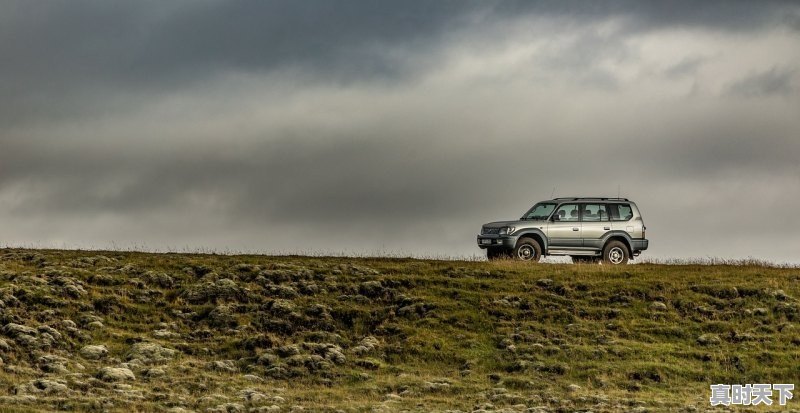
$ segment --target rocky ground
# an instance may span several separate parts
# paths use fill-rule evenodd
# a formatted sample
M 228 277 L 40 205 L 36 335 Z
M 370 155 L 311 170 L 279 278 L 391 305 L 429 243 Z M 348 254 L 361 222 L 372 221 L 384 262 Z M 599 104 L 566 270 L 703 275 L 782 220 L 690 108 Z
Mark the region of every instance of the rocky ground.
M 709 408 L 709 384 L 800 383 L 800 270 L 758 267 L 637 265 L 618 268 L 595 265 L 529 265 L 511 262 L 458 262 L 413 260 L 201 255 L 19 250 L 0 249 L 0 411 L 243 412 L 336 411 L 568 412 L 573 411 L 749 411 L 743 407 Z M 800 411 L 800 395 L 780 411 Z

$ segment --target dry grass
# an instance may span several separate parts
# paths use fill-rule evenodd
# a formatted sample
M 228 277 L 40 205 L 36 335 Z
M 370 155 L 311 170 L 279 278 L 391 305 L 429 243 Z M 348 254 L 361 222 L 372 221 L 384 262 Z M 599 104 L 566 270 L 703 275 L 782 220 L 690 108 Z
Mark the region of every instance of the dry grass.
M 189 411 L 290 411 L 298 405 L 309 411 L 471 411 L 475 409 L 519 411 L 627 411 L 637 408 L 666 412 L 707 408 L 709 383 L 800 382 L 800 335 L 795 326 L 800 320 L 800 272 L 794 268 L 775 268 L 748 261 L 733 265 L 679 265 L 639 264 L 619 268 L 595 265 L 530 265 L 511 261 L 481 262 L 377 258 L 138 253 L 0 249 L 0 299 L 3 303 L 1 325 L 18 324 L 35 330 L 27 335 L 3 329 L 0 411 L 74 410 L 79 411 L 166 411 L 180 408 Z M 165 360 L 143 360 L 131 350 L 142 341 L 178 351 Z M 113 383 L 99 379 L 103 367 L 129 367 L 137 379 Z M 88 344 L 107 346 L 108 356 L 89 361 L 78 354 Z M 47 388 L 40 379 L 64 385 Z M 46 356 L 58 356 L 63 361 L 54 363 Z

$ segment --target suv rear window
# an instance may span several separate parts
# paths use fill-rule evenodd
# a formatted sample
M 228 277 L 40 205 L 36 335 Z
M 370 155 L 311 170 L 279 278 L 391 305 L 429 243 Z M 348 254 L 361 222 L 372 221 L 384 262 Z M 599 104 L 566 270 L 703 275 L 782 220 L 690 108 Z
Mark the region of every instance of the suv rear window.
M 626 221 L 630 220 L 633 216 L 632 209 L 629 204 L 608 204 L 608 211 L 612 221 Z

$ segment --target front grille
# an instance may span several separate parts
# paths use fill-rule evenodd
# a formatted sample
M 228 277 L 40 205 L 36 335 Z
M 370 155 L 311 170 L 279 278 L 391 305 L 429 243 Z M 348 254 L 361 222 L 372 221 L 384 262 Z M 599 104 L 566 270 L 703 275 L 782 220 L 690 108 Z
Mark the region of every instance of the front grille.
M 499 234 L 499 232 L 500 228 L 491 228 L 483 227 L 482 230 L 482 234 Z

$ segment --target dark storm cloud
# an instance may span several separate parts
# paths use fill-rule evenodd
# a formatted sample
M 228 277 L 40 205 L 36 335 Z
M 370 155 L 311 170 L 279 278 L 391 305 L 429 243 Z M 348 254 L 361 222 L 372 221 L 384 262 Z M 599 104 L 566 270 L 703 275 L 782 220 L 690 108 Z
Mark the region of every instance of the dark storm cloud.
M 550 195 L 615 195 L 618 187 L 638 201 L 657 236 L 654 255 L 760 255 L 789 260 L 797 243 L 782 228 L 752 220 L 754 206 L 738 201 L 736 193 L 759 198 L 778 216 L 791 216 L 800 194 L 799 169 L 796 31 L 792 32 L 799 7 L 789 2 L 460 2 L 277 1 L 39 2 L 16 1 L 0 5 L 0 218 L 4 223 L 3 241 L 11 244 L 36 242 L 106 247 L 112 242 L 278 251 L 387 249 L 425 255 L 478 253 L 472 242 L 476 228 L 486 220 L 518 217 L 532 202 Z M 713 239 L 737 240 L 740 228 L 748 228 L 758 249 L 733 241 L 700 250 Z M 694 228 L 703 228 L 691 241 L 681 236 Z
M 0 30 L 0 89 L 5 97 L 0 105 L 0 115 L 5 122 L 18 122 L 42 114 L 53 118 L 74 116 L 86 111 L 125 110 L 129 104 L 143 104 L 155 94 L 187 88 L 222 74 L 233 72 L 262 73 L 278 69 L 308 74 L 312 81 L 362 82 L 373 78 L 387 81 L 407 79 L 437 63 L 430 58 L 442 47 L 443 34 L 527 16 L 561 19 L 578 27 L 594 20 L 612 17 L 625 17 L 627 30 L 652 30 L 667 26 L 698 26 L 740 31 L 774 23 L 774 16 L 786 8 L 783 2 L 649 2 L 627 1 L 596 3 L 552 1 L 531 2 L 425 1 L 384 2 L 356 1 L 233 1 L 111 2 L 85 1 L 45 2 L 12 1 L 3 3 Z M 591 42 L 579 43 L 575 46 L 592 53 Z M 614 81 L 601 73 L 592 75 L 608 84 Z M 572 53 L 573 59 L 586 60 L 590 54 Z M 581 65 L 581 61 L 559 61 L 564 65 Z
M 111 2 L 89 1 L 33 3 L 18 1 L 3 3 L 0 32 L 0 55 L 4 56 L 0 71 L 0 87 L 5 97 L 2 108 L 3 120 L 12 121 L 30 116 L 30 112 L 43 112 L 52 117 L 70 117 L 85 109 L 100 110 L 114 97 L 121 106 L 152 98 L 153 94 L 183 89 L 227 72 L 266 72 L 279 69 L 303 72 L 340 81 L 361 81 L 374 77 L 390 78 L 406 76 L 404 53 L 420 53 L 434 43 L 438 33 L 448 27 L 448 21 L 458 19 L 470 5 L 453 2 L 355 2 L 237 1 Z
M 34 88 L 56 92 L 85 87 L 87 83 L 93 87 L 176 87 L 226 70 L 267 71 L 280 67 L 301 68 L 323 75 L 358 81 L 370 76 L 404 76 L 406 54 L 424 54 L 436 45 L 444 32 L 511 17 L 538 16 L 568 19 L 577 25 L 599 19 L 617 16 L 629 18 L 628 27 L 638 30 L 651 30 L 667 26 L 698 26 L 740 31 L 771 24 L 786 8 L 783 2 L 720 1 L 651 2 L 625 1 L 594 3 L 554 1 L 527 2 L 427 1 L 383 2 L 357 1 L 223 1 L 121 2 L 86 1 L 33 3 L 19 0 L 3 4 L 0 52 L 5 58 L 1 68 L 7 90 Z
M 190 88 L 229 72 L 260 73 L 281 70 L 305 74 L 310 82 L 363 82 L 371 79 L 386 82 L 406 81 L 438 64 L 436 57 L 448 32 L 471 31 L 473 27 L 502 25 L 505 20 L 532 17 L 556 19 L 578 28 L 594 21 L 612 17 L 623 18 L 625 27 L 615 38 L 597 38 L 590 33 L 575 41 L 576 53 L 552 58 L 552 65 L 573 70 L 585 68 L 588 59 L 609 52 L 618 53 L 619 35 L 665 27 L 709 27 L 737 32 L 775 24 L 775 15 L 785 16 L 786 3 L 737 1 L 681 2 L 654 2 L 622 1 L 597 3 L 550 1 L 531 2 L 425 1 L 384 2 L 354 1 L 333 2 L 319 1 L 234 1 L 111 2 L 85 1 L 67 2 L 6 1 L 2 7 L 0 31 L 0 90 L 5 98 L 0 103 L 0 118 L 4 123 L 37 122 L 40 116 L 63 119 L 85 114 L 128 110 L 130 105 L 145 105 L 158 94 Z M 615 78 L 600 70 L 582 74 L 584 82 L 613 88 Z
M 634 0 L 627 0 L 603 2 L 590 2 L 550 0 L 546 1 L 535 1 L 501 2 L 493 3 L 497 12 L 512 15 L 533 13 L 551 16 L 565 16 L 583 21 L 589 21 L 614 16 L 631 18 L 630 30 L 651 30 L 666 27 L 702 27 L 737 31 L 747 31 L 766 25 L 778 23 L 788 7 L 794 6 L 791 1 L 775 1 L 755 2 L 744 0 L 715 0 L 699 2 L 693 1 L 646 2 Z

